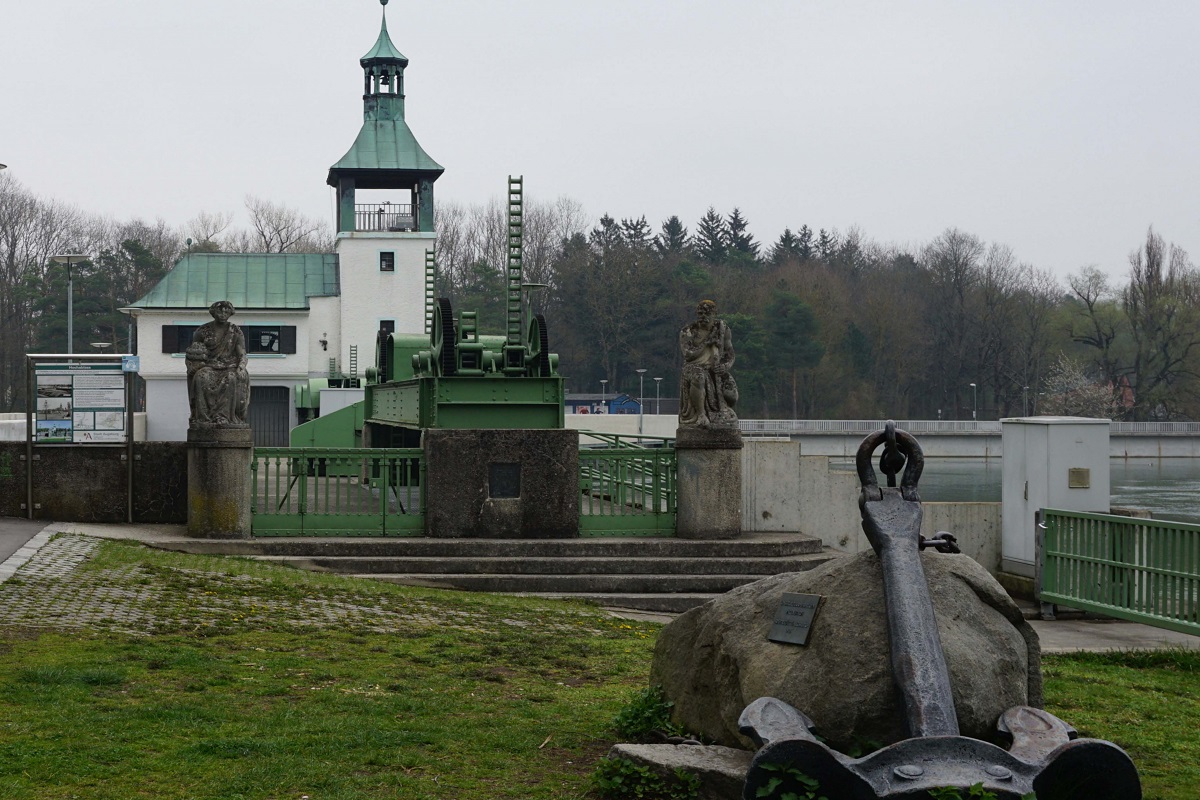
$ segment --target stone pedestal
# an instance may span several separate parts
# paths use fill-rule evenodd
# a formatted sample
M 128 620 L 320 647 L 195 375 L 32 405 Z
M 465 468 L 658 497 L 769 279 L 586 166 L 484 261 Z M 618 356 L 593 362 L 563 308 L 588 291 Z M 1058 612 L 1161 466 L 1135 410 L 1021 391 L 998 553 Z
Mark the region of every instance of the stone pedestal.
M 677 478 L 677 537 L 684 539 L 733 539 L 741 535 L 742 517 L 741 435 L 738 429 L 681 427 L 676 432 Z
M 232 428 L 213 427 L 209 428 L 190 428 L 188 432 L 188 531 L 190 536 L 201 538 L 251 538 L 251 463 L 253 456 L 253 436 L 250 427 Z

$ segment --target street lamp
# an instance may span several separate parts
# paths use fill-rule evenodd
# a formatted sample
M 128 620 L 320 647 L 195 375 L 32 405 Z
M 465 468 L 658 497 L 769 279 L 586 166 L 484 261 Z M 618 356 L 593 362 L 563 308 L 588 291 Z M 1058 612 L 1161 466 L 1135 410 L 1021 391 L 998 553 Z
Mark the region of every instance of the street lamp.
M 1023 386 L 1023 416 L 1029 416 L 1028 405 L 1028 399 L 1027 401 L 1029 386 Z
M 68 318 L 67 335 L 67 354 L 73 354 L 73 276 L 71 270 L 72 261 L 86 261 L 88 256 L 76 253 L 51 255 L 49 260 L 54 263 L 65 263 L 67 267 L 68 288 L 67 293 L 67 314 Z
M 606 398 L 606 385 L 608 381 L 607 379 L 601 379 L 600 381 L 602 389 L 601 396 L 602 396 L 601 403 L 601 408 L 603 409 L 603 413 L 607 413 Z
M 639 438 L 643 431 L 644 396 L 644 378 L 645 368 L 635 370 L 639 376 Z
M 661 414 L 660 395 L 660 389 L 662 378 L 660 377 L 655 377 L 654 379 L 656 386 L 656 415 Z
M 973 407 L 972 418 L 973 422 L 977 421 L 977 387 L 976 383 L 971 383 L 969 384 L 973 391 Z

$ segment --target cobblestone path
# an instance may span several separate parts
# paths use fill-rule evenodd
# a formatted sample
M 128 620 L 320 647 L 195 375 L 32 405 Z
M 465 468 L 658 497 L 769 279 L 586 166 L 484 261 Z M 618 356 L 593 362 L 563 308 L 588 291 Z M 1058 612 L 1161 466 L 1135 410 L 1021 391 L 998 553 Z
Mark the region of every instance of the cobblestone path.
M 11 625 L 100 630 L 131 634 L 213 629 L 267 629 L 333 627 L 383 633 L 434 626 L 482 631 L 486 617 L 455 606 L 470 606 L 464 595 L 458 602 L 433 602 L 381 583 L 302 572 L 245 559 L 228 559 L 159 552 L 81 535 L 62 534 L 48 542 L 0 588 L 0 625 Z M 501 622 L 516 626 L 530 625 L 575 630 L 599 622 L 599 611 L 547 609 L 531 614 L 517 613 Z M 496 618 L 488 616 L 485 624 L 494 626 Z

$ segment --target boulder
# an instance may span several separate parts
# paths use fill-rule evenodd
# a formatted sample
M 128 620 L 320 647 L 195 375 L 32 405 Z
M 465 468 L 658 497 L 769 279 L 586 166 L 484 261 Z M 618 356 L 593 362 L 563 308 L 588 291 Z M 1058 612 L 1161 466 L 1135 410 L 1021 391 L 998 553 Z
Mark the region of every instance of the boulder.
M 880 565 L 873 551 L 832 560 L 812 571 L 776 575 L 733 590 L 678 617 L 660 632 L 650 677 L 674 703 L 673 720 L 691 732 L 721 745 L 753 749 L 754 744 L 737 731 L 737 719 L 746 705 L 763 696 L 777 697 L 808 715 L 831 746 L 843 752 L 866 752 L 908 737 L 902 708 L 892 674 Z M 995 742 L 995 722 L 1004 711 L 1016 705 L 1043 706 L 1038 636 L 996 580 L 968 556 L 924 552 L 922 559 L 951 680 L 961 735 Z M 784 591 L 824 596 L 806 646 L 774 643 L 767 638 Z
M 617 744 L 609 752 L 609 758 L 624 758 L 640 765 L 649 767 L 665 778 L 670 778 L 677 768 L 695 774 L 700 778 L 700 787 L 696 800 L 740 800 L 747 773 L 754 754 L 741 750 L 718 746 L 661 744 Z

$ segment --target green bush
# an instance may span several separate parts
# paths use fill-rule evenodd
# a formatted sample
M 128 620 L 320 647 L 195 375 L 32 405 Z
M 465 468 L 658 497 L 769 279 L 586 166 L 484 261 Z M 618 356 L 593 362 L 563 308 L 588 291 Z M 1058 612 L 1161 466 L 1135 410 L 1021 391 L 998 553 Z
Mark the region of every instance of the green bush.
M 593 775 L 593 782 L 603 800 L 693 800 L 698 796 L 700 781 L 699 776 L 677 768 L 671 777 L 665 778 L 647 767 L 638 765 L 628 759 L 604 757 L 599 763 Z
M 643 741 L 652 737 L 653 732 L 660 731 L 670 735 L 682 735 L 682 729 L 671 721 L 671 710 L 674 704 L 666 698 L 662 686 L 652 686 L 638 692 L 619 713 L 614 721 L 614 727 L 619 737 L 626 741 Z

